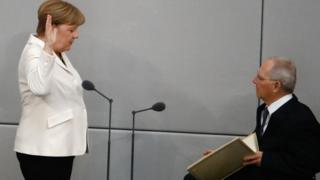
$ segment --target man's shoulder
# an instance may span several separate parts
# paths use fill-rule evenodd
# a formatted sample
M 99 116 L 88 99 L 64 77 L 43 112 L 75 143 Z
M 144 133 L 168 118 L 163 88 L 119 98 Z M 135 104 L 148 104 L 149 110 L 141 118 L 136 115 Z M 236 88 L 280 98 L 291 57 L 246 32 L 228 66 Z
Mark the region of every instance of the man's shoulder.
M 285 110 L 281 113 L 286 113 L 290 118 L 293 122 L 292 123 L 297 122 L 295 123 L 302 124 L 306 124 L 310 123 L 314 125 L 319 126 L 319 123 L 316 118 L 310 107 L 305 104 L 301 102 L 296 99 L 290 102 L 290 100 L 287 105 L 283 107 L 283 110 Z
M 308 106 L 301 102 L 295 97 L 294 97 L 280 107 L 279 109 L 274 112 L 275 115 L 280 116 L 284 116 L 288 117 L 295 119 L 301 119 L 301 117 L 304 117 L 315 118 L 312 111 L 311 110 Z

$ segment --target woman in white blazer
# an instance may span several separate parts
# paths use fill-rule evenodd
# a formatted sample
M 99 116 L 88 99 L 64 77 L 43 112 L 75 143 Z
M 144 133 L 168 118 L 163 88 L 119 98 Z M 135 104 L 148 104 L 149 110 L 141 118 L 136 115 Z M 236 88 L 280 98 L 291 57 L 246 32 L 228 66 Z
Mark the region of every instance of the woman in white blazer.
M 71 175 L 73 161 L 75 156 L 86 154 L 87 146 L 87 117 L 86 108 L 83 99 L 83 94 L 81 84 L 81 79 L 77 71 L 73 67 L 65 53 L 70 49 L 74 41 L 79 35 L 77 28 L 85 22 L 85 18 L 79 9 L 69 3 L 58 0 L 48 0 L 41 4 L 38 10 L 38 21 L 37 34 L 32 34 L 29 39 L 21 55 L 18 72 L 19 72 L 19 84 L 22 106 L 22 113 L 16 136 L 14 150 L 16 151 L 22 173 L 26 180 L 69 180 Z

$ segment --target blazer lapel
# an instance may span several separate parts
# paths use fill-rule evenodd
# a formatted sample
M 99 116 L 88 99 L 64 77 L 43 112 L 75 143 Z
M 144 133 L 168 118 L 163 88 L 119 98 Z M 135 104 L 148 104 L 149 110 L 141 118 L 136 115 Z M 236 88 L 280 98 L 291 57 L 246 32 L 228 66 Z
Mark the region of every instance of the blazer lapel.
M 66 53 L 63 53 L 61 54 L 63 59 L 66 64 L 63 64 L 63 63 L 60 58 L 56 55 L 56 63 L 67 72 L 71 74 L 73 74 L 71 63 L 70 64 L 68 57 L 64 54 Z

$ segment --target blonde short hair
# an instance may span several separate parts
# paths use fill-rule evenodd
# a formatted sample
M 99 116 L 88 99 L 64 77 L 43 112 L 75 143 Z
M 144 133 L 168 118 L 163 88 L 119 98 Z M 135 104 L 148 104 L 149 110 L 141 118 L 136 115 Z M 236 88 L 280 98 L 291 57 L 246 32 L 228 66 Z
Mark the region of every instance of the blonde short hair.
M 75 25 L 79 26 L 83 24 L 85 22 L 85 18 L 81 11 L 78 8 L 71 4 L 67 2 L 60 0 L 47 0 L 41 4 L 38 10 L 38 19 L 37 34 L 41 36 L 42 35 L 44 34 L 45 30 L 47 15 L 51 15 L 52 17 L 52 24 L 58 25 L 62 24 Z

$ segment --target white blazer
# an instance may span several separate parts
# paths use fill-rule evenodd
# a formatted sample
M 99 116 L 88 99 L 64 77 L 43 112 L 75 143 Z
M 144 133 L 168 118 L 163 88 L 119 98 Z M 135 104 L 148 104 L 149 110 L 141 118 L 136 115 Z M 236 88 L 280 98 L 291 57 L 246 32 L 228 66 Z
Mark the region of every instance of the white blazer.
M 19 64 L 19 83 L 22 105 L 22 113 L 15 140 L 14 151 L 26 154 L 44 156 L 72 156 L 81 155 L 86 152 L 87 144 L 87 114 L 85 105 L 83 99 L 83 91 L 81 85 L 82 81 L 78 73 L 73 67 L 65 53 L 61 53 L 66 65 L 63 64 L 57 55 L 51 55 L 43 51 L 44 42 L 33 35 L 31 35 L 22 53 Z

